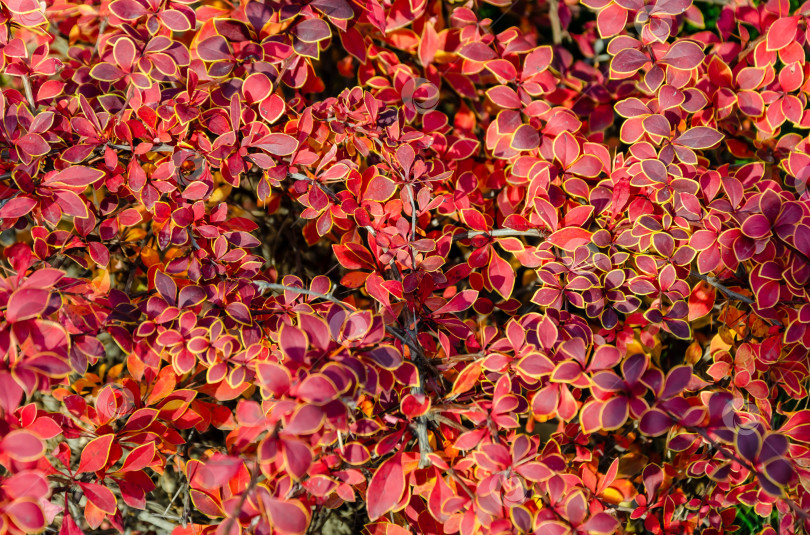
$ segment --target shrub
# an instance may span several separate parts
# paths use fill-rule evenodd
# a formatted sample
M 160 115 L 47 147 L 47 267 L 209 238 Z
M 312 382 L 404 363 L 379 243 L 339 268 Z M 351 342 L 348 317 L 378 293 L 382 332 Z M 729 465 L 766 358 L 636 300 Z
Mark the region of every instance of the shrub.
M 259 2 L 3 0 L 0 39 L 4 87 L 0 95 L 0 226 L 2 241 L 0 293 L 0 534 L 153 531 L 221 535 L 320 532 L 336 510 L 361 515 L 347 527 L 373 534 L 574 533 L 802 533 L 810 527 L 810 416 L 807 387 L 810 334 L 810 206 L 806 189 L 810 168 L 807 6 L 734 1 L 715 7 L 710 25 L 691 0 L 596 0 L 543 3 L 339 0 Z

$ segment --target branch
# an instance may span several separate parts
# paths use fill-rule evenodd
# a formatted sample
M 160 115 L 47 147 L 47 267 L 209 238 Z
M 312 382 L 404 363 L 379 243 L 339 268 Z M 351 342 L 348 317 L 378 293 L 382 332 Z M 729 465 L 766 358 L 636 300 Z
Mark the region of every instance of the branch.
M 549 0 L 549 15 L 552 32 L 552 38 L 554 45 L 560 45 L 562 41 L 562 34 L 561 23 L 559 13 L 559 7 L 558 0 Z
M 101 57 L 100 52 L 100 46 L 103 34 L 106 29 L 108 22 L 107 18 L 103 18 L 99 25 L 99 29 L 97 39 L 95 44 L 94 51 L 96 53 Z
M 530 237 L 545 238 L 547 235 L 538 229 L 533 229 L 525 231 L 521 231 L 505 228 L 501 229 L 496 229 L 489 231 L 469 231 L 453 235 L 453 241 L 468 239 L 476 236 L 487 235 L 493 238 L 504 237 Z
M 150 151 L 151 152 L 167 152 L 171 151 L 173 152 L 176 147 L 172 145 L 164 144 L 160 144 L 158 145 L 154 145 Z M 114 149 L 118 150 L 133 151 L 132 147 L 128 145 L 116 144 L 108 143 L 108 146 Z
M 241 494 L 237 506 L 232 510 L 236 512 L 226 520 L 224 533 L 230 533 L 233 526 L 236 521 L 238 516 L 241 512 L 249 494 L 251 493 L 257 484 L 260 471 L 260 469 L 257 462 L 253 467 L 253 470 L 248 469 L 251 473 L 251 477 L 247 487 Z M 278 427 L 277 425 L 274 434 Z
M 721 284 L 717 279 L 711 278 L 701 274 L 694 270 L 692 270 L 691 275 L 709 284 L 719 290 L 728 297 L 745 303 L 749 305 L 754 305 L 755 301 L 749 297 L 745 296 L 734 291 Z
M 22 78 L 22 82 L 27 100 L 31 108 L 31 112 L 35 112 L 37 106 L 36 105 L 31 86 L 30 81 L 27 75 L 25 75 L 20 78 Z
M 414 340 L 410 340 L 406 337 L 398 332 L 394 327 L 386 326 L 386 330 L 412 351 L 412 358 L 417 368 L 418 373 L 419 385 L 411 389 L 411 394 L 424 394 L 425 376 L 428 369 L 434 373 L 438 374 L 438 370 L 431 366 L 413 333 L 409 332 Z M 428 454 L 433 451 L 430 445 L 427 429 L 427 417 L 423 415 L 416 418 L 416 437 L 419 443 L 420 455 L 419 467 L 423 468 L 430 465 L 430 460 Z
M 175 529 L 176 525 L 163 519 L 151 514 L 146 511 L 141 511 L 137 516 L 138 519 L 151 525 L 166 531 L 169 532 L 173 531 Z
M 256 280 L 252 282 L 259 288 L 262 293 L 266 290 L 286 291 L 290 291 L 326 300 L 338 305 L 345 309 L 353 311 L 354 309 L 349 305 L 333 296 L 316 292 L 306 289 L 283 285 L 284 284 L 271 283 L 259 280 Z
M 717 442 L 713 439 L 705 429 L 698 427 L 684 426 L 685 429 L 695 432 L 705 440 L 717 451 L 728 460 L 736 462 L 753 474 L 760 475 L 755 466 L 743 459 L 735 453 L 731 453 L 727 451 Z M 787 497 L 782 497 L 782 499 L 791 509 L 795 513 L 806 521 L 810 521 L 810 514 L 805 511 L 792 500 Z M 669 411 L 665 409 L 665 413 L 676 422 L 680 419 Z

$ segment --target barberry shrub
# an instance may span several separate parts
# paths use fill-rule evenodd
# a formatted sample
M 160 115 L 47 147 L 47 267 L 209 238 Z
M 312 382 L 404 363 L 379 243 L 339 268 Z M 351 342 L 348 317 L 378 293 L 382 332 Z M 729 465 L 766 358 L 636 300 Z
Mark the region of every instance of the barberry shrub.
M 693 4 L 691 0 L 475 1 L 407 0 L 221 1 L 169 0 L 2 0 L 0 16 L 0 253 L 0 534 L 166 532 L 213 535 L 318 533 L 341 512 L 369 534 L 805 533 L 810 526 L 810 398 L 807 391 L 810 338 L 810 110 L 806 110 L 810 84 L 810 6 L 778 1 Z

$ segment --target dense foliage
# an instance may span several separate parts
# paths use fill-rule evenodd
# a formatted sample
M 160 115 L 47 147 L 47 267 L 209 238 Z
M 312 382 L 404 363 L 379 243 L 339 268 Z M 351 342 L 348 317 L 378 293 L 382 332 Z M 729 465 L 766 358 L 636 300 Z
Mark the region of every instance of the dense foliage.
M 566 534 L 805 533 L 810 526 L 810 397 L 807 390 L 810 340 L 810 109 L 810 8 L 778 0 L 713 5 L 711 23 L 691 0 L 518 1 L 362 0 L 195 1 L 191 0 L 2 0 L 0 16 L 0 257 L 0 534 L 173 531 L 177 534 L 316 534 L 341 510 L 371 534 Z

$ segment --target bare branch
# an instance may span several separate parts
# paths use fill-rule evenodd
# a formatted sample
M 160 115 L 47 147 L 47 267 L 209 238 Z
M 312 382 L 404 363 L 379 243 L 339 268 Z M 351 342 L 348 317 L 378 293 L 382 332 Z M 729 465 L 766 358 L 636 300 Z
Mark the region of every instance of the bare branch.
M 166 144 L 161 144 L 157 145 L 154 145 L 150 151 L 151 152 L 173 152 L 176 147 L 172 145 Z M 128 145 L 108 143 L 108 146 L 116 150 L 133 151 L 132 147 Z
M 716 279 L 708 277 L 699 273 L 696 271 L 692 270 L 691 275 L 709 284 L 719 290 L 728 297 L 735 300 L 740 301 L 749 305 L 754 305 L 755 301 L 749 297 L 738 293 L 728 288 L 722 284 Z
M 496 229 L 489 231 L 472 231 L 456 234 L 453 237 L 453 241 L 468 239 L 476 236 L 487 235 L 494 238 L 503 237 L 530 237 L 545 238 L 546 234 L 538 229 L 533 229 L 525 231 L 521 231 L 505 228 L 503 229 Z
M 265 282 L 265 281 L 256 280 L 252 282 L 263 292 L 267 290 L 286 291 L 290 291 L 326 300 L 336 304 L 348 310 L 354 310 L 351 306 L 333 296 L 312 291 L 307 289 L 288 286 L 282 284 Z
M 37 106 L 34 98 L 30 81 L 27 75 L 25 75 L 21 77 L 22 79 L 22 83 L 25 92 L 26 98 L 31 108 L 31 111 L 34 112 Z

